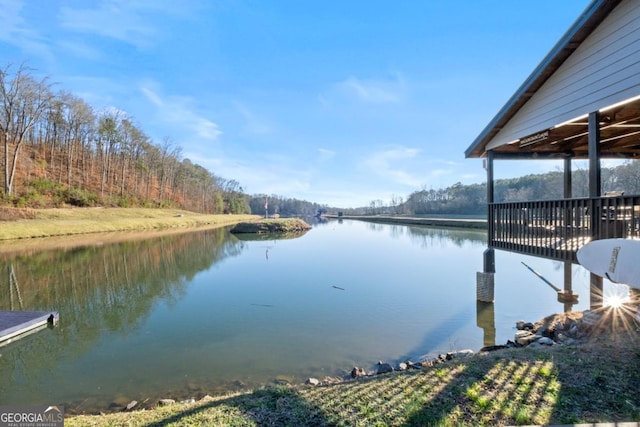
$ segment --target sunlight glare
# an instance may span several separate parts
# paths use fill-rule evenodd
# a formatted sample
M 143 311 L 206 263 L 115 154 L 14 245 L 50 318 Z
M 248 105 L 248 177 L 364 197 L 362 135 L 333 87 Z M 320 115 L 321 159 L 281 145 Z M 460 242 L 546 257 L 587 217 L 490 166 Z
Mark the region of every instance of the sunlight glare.
M 621 307 L 625 304 L 630 302 L 629 289 L 628 285 L 612 284 L 609 290 L 605 294 L 603 299 L 603 303 L 605 307 L 609 307 L 617 309 Z
M 625 303 L 629 301 L 629 298 L 618 295 L 611 295 L 609 296 L 605 296 L 604 301 L 604 306 L 607 307 L 615 308 L 619 308 Z

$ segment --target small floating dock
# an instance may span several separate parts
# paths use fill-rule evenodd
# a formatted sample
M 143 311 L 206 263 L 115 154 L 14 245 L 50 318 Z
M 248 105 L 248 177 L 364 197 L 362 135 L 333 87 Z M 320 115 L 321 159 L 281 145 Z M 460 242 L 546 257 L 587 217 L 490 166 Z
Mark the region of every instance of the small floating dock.
M 57 324 L 59 317 L 58 312 L 36 311 L 0 311 L 0 346 L 10 343 L 21 337 L 37 331 L 51 325 Z

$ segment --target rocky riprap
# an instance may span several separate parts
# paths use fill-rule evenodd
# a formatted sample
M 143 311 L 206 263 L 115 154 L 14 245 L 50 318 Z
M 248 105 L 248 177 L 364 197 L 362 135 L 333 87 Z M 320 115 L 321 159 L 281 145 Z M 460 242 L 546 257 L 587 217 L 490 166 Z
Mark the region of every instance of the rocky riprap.
M 559 345 L 577 345 L 603 334 L 619 332 L 621 328 L 632 330 L 638 329 L 640 322 L 636 309 L 630 305 L 619 308 L 607 307 L 595 310 L 587 310 L 580 312 L 573 312 L 551 315 L 535 323 L 527 322 L 520 320 L 516 322 L 516 330 L 513 341 L 509 340 L 506 344 L 483 347 L 480 352 L 493 351 L 513 347 L 549 347 Z
M 500 345 L 484 347 L 480 351 L 491 351 L 513 347 L 527 347 L 531 348 L 561 345 L 567 346 L 580 344 L 597 335 L 615 332 L 620 327 L 637 329 L 640 325 L 640 320 L 635 309 L 631 307 L 615 308 L 610 307 L 596 310 L 588 310 L 581 312 L 573 312 L 551 315 L 535 323 L 520 321 L 516 321 L 516 330 L 513 341 L 509 341 L 504 345 Z
M 356 366 L 348 374 L 343 377 L 326 377 L 321 380 L 312 377 L 307 379 L 305 383 L 313 386 L 334 384 L 342 382 L 347 380 L 361 378 L 369 378 L 378 375 L 399 371 L 405 371 L 411 369 L 420 369 L 449 361 L 459 357 L 467 357 L 473 355 L 473 351 L 467 349 L 438 355 L 437 357 L 417 362 L 409 360 L 393 365 L 389 363 L 380 361 L 375 365 L 375 369 L 367 371 L 364 369 Z
M 509 340 L 505 345 L 494 345 L 484 347 L 478 352 L 482 353 L 509 348 L 528 348 L 578 345 L 599 334 L 611 332 L 619 325 L 631 325 L 636 329 L 640 327 L 640 320 L 634 310 L 625 310 L 601 309 L 596 311 L 592 310 L 551 315 L 535 323 L 520 321 L 516 322 L 514 341 Z M 438 357 L 418 362 L 407 361 L 394 365 L 380 361 L 374 369 L 368 371 L 357 366 L 352 369 L 350 373 L 342 378 L 328 377 L 322 380 L 310 377 L 305 383 L 312 385 L 327 385 L 351 379 L 365 378 L 396 371 L 403 371 L 409 369 L 420 369 L 449 361 L 461 357 L 468 357 L 475 353 L 471 350 L 462 350 L 438 355 Z

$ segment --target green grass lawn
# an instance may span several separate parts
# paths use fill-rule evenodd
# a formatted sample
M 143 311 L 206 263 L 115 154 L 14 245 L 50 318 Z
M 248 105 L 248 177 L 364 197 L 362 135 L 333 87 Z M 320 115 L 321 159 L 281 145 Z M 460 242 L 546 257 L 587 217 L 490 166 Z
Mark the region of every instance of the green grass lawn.
M 128 231 L 157 230 L 183 227 L 219 226 L 232 224 L 257 218 L 253 215 L 209 215 L 174 209 L 116 208 L 74 208 L 72 209 L 47 209 L 29 210 L 21 217 L 17 216 L 11 220 L 0 222 L 0 241 L 4 240 L 71 235 L 116 231 Z

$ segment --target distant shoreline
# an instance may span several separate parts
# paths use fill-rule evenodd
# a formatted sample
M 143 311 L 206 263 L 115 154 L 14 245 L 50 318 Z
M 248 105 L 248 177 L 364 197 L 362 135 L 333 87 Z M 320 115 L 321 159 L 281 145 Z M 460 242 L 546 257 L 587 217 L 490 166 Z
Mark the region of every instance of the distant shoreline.
M 324 217 L 334 219 L 348 219 L 357 220 L 380 223 L 411 225 L 424 225 L 429 226 L 480 229 L 487 229 L 487 220 L 483 218 L 464 218 L 442 217 L 418 217 L 383 215 L 345 215 L 341 216 L 330 214 L 325 214 Z

